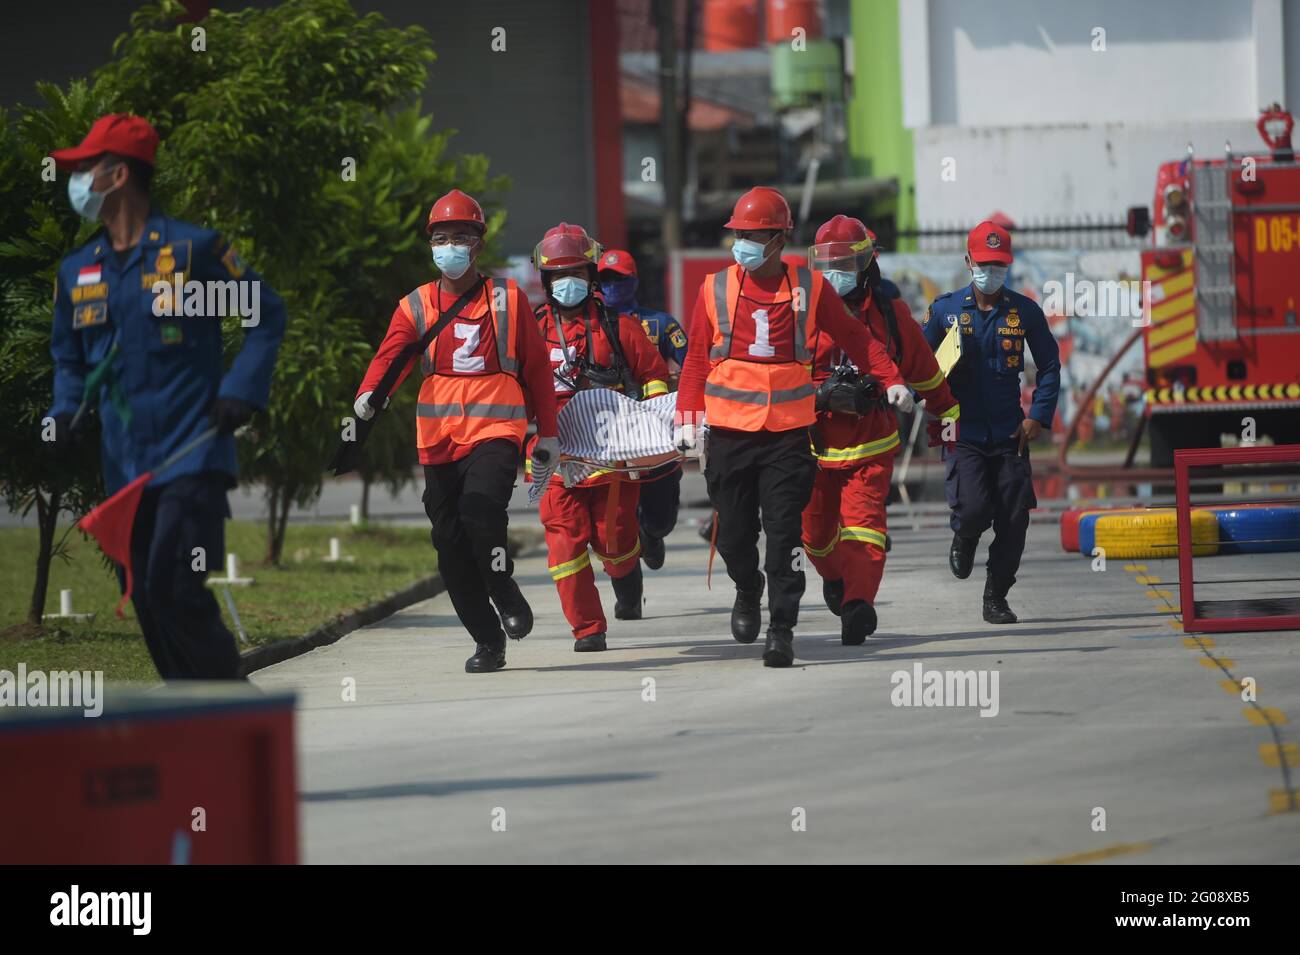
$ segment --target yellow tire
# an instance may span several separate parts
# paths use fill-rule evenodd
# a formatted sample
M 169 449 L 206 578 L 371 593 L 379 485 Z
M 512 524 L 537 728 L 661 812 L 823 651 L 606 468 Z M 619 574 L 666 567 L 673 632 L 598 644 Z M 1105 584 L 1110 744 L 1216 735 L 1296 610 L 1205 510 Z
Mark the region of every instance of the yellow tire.
M 1080 553 L 1091 555 L 1094 548 L 1102 548 L 1107 558 L 1174 558 L 1178 556 L 1176 511 L 1169 507 L 1137 513 L 1100 513 L 1083 516 L 1079 525 Z M 1219 527 L 1217 515 L 1211 510 L 1198 508 L 1191 511 L 1191 531 L 1194 557 L 1215 555 L 1219 549 Z

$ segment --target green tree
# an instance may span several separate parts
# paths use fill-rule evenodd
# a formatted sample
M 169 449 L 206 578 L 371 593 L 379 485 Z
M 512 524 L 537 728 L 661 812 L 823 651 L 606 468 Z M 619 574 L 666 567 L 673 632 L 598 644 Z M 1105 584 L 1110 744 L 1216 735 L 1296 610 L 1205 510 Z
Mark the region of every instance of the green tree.
M 384 336 L 399 299 L 436 276 L 424 230 L 425 218 L 433 200 L 455 187 L 475 195 L 504 190 L 507 177 L 488 178 L 486 157 L 475 155 L 451 157 L 446 153 L 452 130 L 434 131 L 432 119 L 413 107 L 380 118 L 363 166 L 359 167 L 355 181 L 333 180 L 325 188 L 340 243 L 324 251 L 331 275 L 339 276 L 344 312 L 362 317 L 362 339 L 374 348 Z M 394 494 L 412 480 L 417 459 L 413 433 L 417 389 L 408 385 L 397 392 L 367 441 L 359 471 L 363 482 L 362 511 L 367 514 L 369 484 L 382 481 Z M 479 265 L 493 264 L 495 239 L 505 221 L 505 212 L 484 202 L 488 223 L 487 246 Z
M 25 515 L 35 510 L 39 544 L 25 623 L 39 628 L 45 606 L 52 558 L 61 555 L 61 542 L 54 541 L 60 514 L 81 515 L 104 494 L 93 430 L 84 437 L 76 456 L 56 458 L 46 437 L 50 434 L 45 416 L 52 402 L 53 365 L 49 347 L 52 294 L 58 262 L 70 248 L 88 239 L 94 228 L 71 211 L 62 182 L 52 177 L 44 160 L 50 150 L 79 140 L 96 115 L 103 111 L 103 103 L 83 82 L 73 83 L 66 93 L 47 83 L 37 87 L 45 107 L 22 109 L 16 116 L 0 110 L 0 347 L 0 403 L 5 408 L 6 424 L 0 431 L 0 494 L 9 508 Z
M 181 9 L 175 0 L 163 0 L 134 14 L 130 32 L 116 42 L 113 61 L 97 73 L 97 86 L 117 107 L 150 117 L 163 137 L 157 190 L 173 214 L 220 228 L 284 298 L 291 314 L 266 415 L 258 423 L 258 441 L 240 444 L 244 476 L 265 485 L 268 510 L 268 560 L 278 561 L 289 508 L 314 501 L 365 363 L 397 299 L 429 276 L 430 265 L 418 272 L 420 243 L 416 219 L 440 188 L 463 176 L 462 189 L 486 183 L 485 158 L 446 159 L 446 137 L 413 109 L 388 115 L 419 96 L 434 54 L 421 28 L 393 29 L 377 14 L 359 16 L 345 0 L 292 0 L 268 9 L 212 14 L 203 21 L 205 51 L 195 52 L 194 26 L 174 23 Z M 409 424 L 404 449 L 397 444 L 399 431 L 387 422 L 366 473 L 400 483 L 409 471 Z

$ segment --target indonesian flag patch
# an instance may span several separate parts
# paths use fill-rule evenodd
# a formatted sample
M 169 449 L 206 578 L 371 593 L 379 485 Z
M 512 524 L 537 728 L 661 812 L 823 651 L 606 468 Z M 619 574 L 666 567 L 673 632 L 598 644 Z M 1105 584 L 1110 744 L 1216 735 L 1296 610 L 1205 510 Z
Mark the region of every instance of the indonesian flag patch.
M 97 264 L 80 268 L 76 285 L 81 286 L 99 283 L 101 279 L 101 266 Z

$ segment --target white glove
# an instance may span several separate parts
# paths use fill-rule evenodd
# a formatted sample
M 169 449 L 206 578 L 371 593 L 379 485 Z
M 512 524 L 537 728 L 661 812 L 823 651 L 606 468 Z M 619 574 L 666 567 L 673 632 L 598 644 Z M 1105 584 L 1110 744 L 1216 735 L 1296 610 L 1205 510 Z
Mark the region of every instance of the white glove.
M 534 475 L 544 472 L 558 462 L 560 454 L 560 446 L 558 437 L 539 437 L 533 449 L 531 457 L 531 470 Z
M 354 410 L 357 416 L 362 420 L 369 420 L 375 415 L 375 410 L 369 404 L 369 399 L 373 393 L 372 391 L 366 391 L 359 396 L 354 404 Z M 384 408 L 386 409 L 391 399 L 391 397 L 384 401 Z
M 698 427 L 693 424 L 682 424 L 675 427 L 673 440 L 674 446 L 683 454 L 689 456 L 693 453 L 698 451 Z
M 892 385 L 887 390 L 887 396 L 889 403 L 905 413 L 913 411 L 914 406 L 914 401 L 908 387 L 901 385 Z

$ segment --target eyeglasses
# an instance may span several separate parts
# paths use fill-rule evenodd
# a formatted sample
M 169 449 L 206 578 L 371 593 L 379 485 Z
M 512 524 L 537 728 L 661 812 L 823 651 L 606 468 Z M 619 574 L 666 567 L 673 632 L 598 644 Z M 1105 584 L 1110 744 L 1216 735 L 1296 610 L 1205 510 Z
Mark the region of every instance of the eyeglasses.
M 445 246 L 449 244 L 457 246 L 466 247 L 471 246 L 478 237 L 472 234 L 460 233 L 455 234 L 439 233 L 435 233 L 430 236 L 430 244 L 433 246 Z

